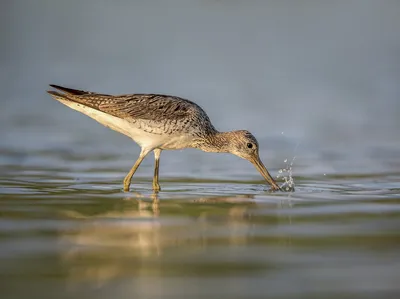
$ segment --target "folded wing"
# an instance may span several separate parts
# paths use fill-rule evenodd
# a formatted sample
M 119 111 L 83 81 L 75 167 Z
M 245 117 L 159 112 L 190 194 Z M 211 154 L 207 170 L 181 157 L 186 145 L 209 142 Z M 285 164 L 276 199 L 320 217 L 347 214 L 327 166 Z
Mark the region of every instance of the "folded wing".
M 205 114 L 205 112 L 196 104 L 188 100 L 173 96 L 153 94 L 135 94 L 115 96 L 104 94 L 95 93 L 87 91 L 72 89 L 55 85 L 50 86 L 63 92 L 47 91 L 54 97 L 75 102 L 112 115 L 116 117 L 127 119 L 131 118 L 136 119 L 158 120 L 162 121 L 166 119 L 180 119 L 198 114 Z

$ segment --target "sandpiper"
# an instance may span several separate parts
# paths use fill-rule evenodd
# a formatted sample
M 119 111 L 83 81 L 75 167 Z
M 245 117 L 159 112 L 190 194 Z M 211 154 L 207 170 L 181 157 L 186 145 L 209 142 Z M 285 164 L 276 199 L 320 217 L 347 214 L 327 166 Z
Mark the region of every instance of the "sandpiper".
M 272 191 L 281 189 L 271 176 L 259 157 L 259 145 L 255 137 L 249 132 L 245 130 L 226 132 L 220 132 L 215 129 L 205 111 L 195 103 L 179 97 L 157 94 L 146 94 L 110 95 L 72 89 L 55 85 L 49 85 L 62 92 L 48 91 L 53 98 L 71 108 L 87 115 L 104 125 L 133 139 L 141 148 L 140 156 L 124 179 L 124 190 L 129 191 L 132 177 L 147 154 L 153 151 L 155 158 L 155 165 L 153 181 L 153 190 L 160 191 L 159 178 L 159 167 L 161 150 L 172 150 L 188 148 L 196 148 L 208 152 L 230 153 L 250 161 L 258 170 L 268 183 L 272 186 Z

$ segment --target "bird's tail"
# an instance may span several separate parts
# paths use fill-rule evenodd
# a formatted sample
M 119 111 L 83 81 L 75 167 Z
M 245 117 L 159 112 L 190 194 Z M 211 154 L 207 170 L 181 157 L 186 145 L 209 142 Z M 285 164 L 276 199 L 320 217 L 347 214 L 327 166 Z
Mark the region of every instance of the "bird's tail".
M 58 85 L 50 84 L 50 86 L 58 90 L 70 95 L 82 95 L 91 94 L 91 92 L 80 90 L 63 87 Z M 49 90 L 48 92 L 51 94 L 52 94 Z

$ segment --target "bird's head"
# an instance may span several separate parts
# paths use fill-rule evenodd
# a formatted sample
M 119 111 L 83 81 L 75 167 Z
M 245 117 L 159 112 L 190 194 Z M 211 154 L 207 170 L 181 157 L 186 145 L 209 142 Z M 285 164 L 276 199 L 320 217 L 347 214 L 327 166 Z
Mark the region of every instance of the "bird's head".
M 280 190 L 280 188 L 276 182 L 272 177 L 262 162 L 259 156 L 259 145 L 256 139 L 249 131 L 245 130 L 235 131 L 229 132 L 229 138 L 227 140 L 226 151 L 251 162 L 265 179 L 272 187 L 272 189 L 276 190 Z

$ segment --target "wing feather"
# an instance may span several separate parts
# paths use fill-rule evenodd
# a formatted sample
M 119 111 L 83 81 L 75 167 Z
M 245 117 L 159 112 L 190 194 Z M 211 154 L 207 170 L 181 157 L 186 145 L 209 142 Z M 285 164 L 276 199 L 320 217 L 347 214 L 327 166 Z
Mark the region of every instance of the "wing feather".
M 62 101 L 71 101 L 100 111 L 128 121 L 130 120 L 134 123 L 139 120 L 142 120 L 143 130 L 147 126 L 151 132 L 155 128 L 160 128 L 170 134 L 173 132 L 183 133 L 182 132 L 190 133 L 194 136 L 205 136 L 217 132 L 204 110 L 195 103 L 183 98 L 173 96 L 157 94 L 138 94 L 118 95 L 116 96 L 72 89 L 55 85 L 50 85 L 63 92 L 47 91 L 56 99 Z
M 111 100 L 102 102 L 99 106 L 100 110 L 117 116 L 137 119 L 158 120 L 173 118 L 177 118 L 177 119 L 186 117 L 192 113 L 196 113 L 200 107 L 195 104 L 183 99 L 171 96 L 157 95 L 137 95 L 126 96 L 123 98 L 114 98 Z
M 54 96 L 54 94 L 67 100 L 73 101 L 112 115 L 121 118 L 126 118 L 150 120 L 157 120 L 161 121 L 169 119 L 181 119 L 187 117 L 193 118 L 197 115 L 208 118 L 206 114 L 202 108 L 196 104 L 188 100 L 179 97 L 157 94 L 135 94 L 114 96 L 86 91 L 72 89 L 56 85 L 49 85 L 65 93 L 48 92 Z

